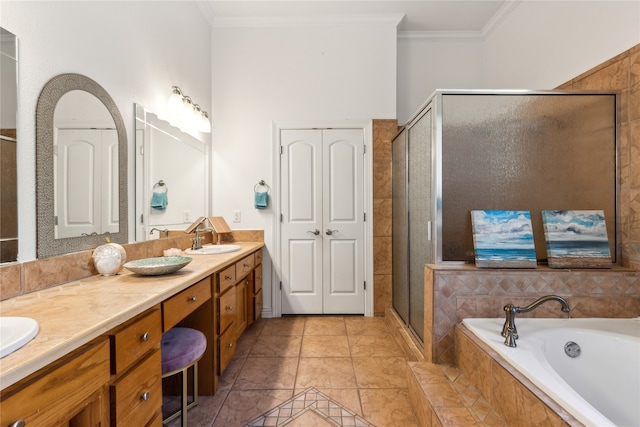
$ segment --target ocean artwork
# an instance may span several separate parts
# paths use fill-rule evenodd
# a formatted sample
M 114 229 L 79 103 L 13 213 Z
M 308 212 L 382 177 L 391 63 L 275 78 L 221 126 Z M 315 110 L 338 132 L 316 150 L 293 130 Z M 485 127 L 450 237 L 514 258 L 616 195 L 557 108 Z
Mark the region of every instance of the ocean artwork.
M 541 214 L 544 228 L 549 266 L 555 268 L 610 268 L 612 264 L 610 249 L 604 214 L 603 210 L 544 210 Z
M 526 211 L 496 210 L 472 210 L 471 214 L 476 267 L 501 268 L 537 268 L 537 263 L 530 212 Z

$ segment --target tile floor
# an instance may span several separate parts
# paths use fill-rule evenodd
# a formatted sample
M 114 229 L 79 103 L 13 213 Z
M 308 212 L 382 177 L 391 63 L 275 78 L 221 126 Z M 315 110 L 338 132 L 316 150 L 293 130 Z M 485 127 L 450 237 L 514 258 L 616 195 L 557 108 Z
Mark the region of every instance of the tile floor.
M 417 423 L 409 403 L 406 358 L 390 334 L 382 317 L 337 316 L 264 318 L 248 328 L 238 343 L 237 352 L 224 374 L 220 378 L 219 389 L 215 396 L 200 396 L 198 405 L 188 411 L 188 423 L 190 427 L 240 427 L 248 425 L 278 425 L 314 427 L 335 426 L 370 426 L 416 427 Z M 180 418 L 170 422 L 169 427 L 179 426 Z

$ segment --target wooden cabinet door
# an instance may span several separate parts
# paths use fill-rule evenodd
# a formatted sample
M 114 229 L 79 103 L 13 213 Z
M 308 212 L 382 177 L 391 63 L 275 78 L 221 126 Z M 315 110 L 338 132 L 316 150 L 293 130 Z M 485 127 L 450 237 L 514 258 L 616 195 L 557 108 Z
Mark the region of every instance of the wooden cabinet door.
M 249 286 L 250 281 L 246 278 L 240 281 L 236 286 L 236 307 L 235 326 L 236 342 L 247 327 L 247 309 Z

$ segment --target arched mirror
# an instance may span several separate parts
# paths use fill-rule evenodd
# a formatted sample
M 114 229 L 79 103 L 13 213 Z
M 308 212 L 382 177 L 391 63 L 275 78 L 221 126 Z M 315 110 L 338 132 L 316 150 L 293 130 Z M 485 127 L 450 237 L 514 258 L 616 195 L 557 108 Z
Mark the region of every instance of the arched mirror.
M 92 248 L 104 243 L 106 237 L 115 242 L 126 243 L 128 239 L 127 215 L 127 141 L 125 128 L 119 111 L 111 97 L 99 84 L 87 77 L 77 74 L 62 74 L 51 79 L 44 87 L 39 97 L 36 112 L 36 139 L 37 254 L 41 258 Z

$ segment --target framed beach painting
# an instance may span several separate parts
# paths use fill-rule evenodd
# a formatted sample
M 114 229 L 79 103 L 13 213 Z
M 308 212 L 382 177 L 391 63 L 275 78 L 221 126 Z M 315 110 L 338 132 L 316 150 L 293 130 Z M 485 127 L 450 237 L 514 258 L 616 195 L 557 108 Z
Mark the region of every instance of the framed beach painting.
M 475 259 L 476 267 L 503 268 L 537 268 L 537 263 L 530 212 L 526 211 L 498 210 L 473 210 L 471 213 Z
M 612 267 L 612 262 L 604 214 L 603 210 L 544 210 L 541 214 L 544 228 L 549 266 L 555 268 L 608 268 Z

